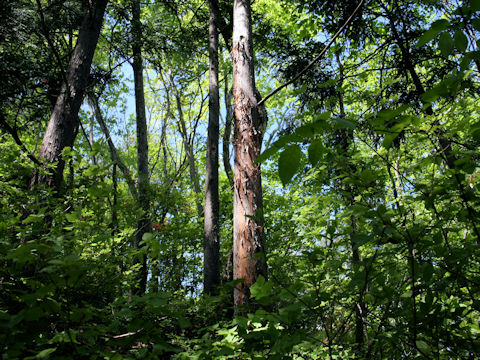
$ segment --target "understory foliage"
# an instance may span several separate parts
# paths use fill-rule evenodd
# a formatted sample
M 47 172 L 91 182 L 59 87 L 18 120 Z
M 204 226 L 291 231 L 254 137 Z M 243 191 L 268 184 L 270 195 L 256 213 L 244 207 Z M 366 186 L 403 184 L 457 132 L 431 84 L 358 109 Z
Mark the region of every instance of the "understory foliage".
M 60 193 L 28 185 L 33 171 L 51 171 L 36 164 L 36 155 L 64 75 L 87 1 L 1 0 L 0 11 L 0 351 L 3 359 L 477 359 L 480 355 L 480 144 L 479 75 L 480 1 L 363 1 L 350 23 L 320 59 L 295 82 L 264 101 L 269 118 L 261 157 L 268 279 L 261 275 L 250 291 L 255 306 L 245 313 L 234 312 L 232 296 L 232 186 L 222 166 L 219 181 L 220 204 L 221 284 L 215 297 L 202 295 L 203 239 L 203 198 L 208 111 L 208 1 L 142 1 L 145 91 L 149 137 L 149 228 L 139 248 L 134 242 L 138 218 L 143 212 L 130 188 L 137 185 L 135 132 L 131 73 L 130 0 L 110 1 L 91 72 L 74 147 L 62 151 L 66 164 Z M 252 0 L 256 85 L 263 97 L 304 70 L 357 8 L 358 1 Z M 232 68 L 228 38 L 221 37 L 220 65 L 221 131 L 228 148 L 232 149 L 228 126 L 231 103 Z M 139 255 L 147 256 L 148 278 L 146 294 L 135 295 Z M 220 1 L 221 35 L 230 33 L 232 1 Z M 112 141 L 127 172 L 119 168 L 108 141 Z M 107 136 L 98 120 L 100 116 L 110 131 Z M 98 100 L 99 110 L 86 98 Z M 189 163 L 190 149 L 196 158 Z

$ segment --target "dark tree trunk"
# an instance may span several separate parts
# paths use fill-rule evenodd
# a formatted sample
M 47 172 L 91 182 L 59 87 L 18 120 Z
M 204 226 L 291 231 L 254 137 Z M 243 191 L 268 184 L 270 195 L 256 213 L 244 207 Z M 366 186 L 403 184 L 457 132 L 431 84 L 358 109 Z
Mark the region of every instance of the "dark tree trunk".
M 133 0 L 132 18 L 133 50 L 133 62 L 134 84 L 136 112 L 137 148 L 138 188 L 138 207 L 140 211 L 135 239 L 135 246 L 138 250 L 142 248 L 142 238 L 145 233 L 149 231 L 150 223 L 148 215 L 149 209 L 148 184 L 149 180 L 148 161 L 148 140 L 144 92 L 143 70 L 142 47 L 142 32 L 140 16 L 140 0 Z M 138 275 L 139 285 L 134 289 L 134 293 L 140 295 L 146 293 L 147 273 L 146 254 L 141 254 L 134 259 L 135 264 L 140 263 L 140 269 Z
M 363 300 L 363 290 L 359 294 L 359 300 L 355 302 L 355 336 L 356 350 L 358 358 L 361 358 L 363 353 L 364 339 L 364 320 L 366 317 L 366 306 Z M 353 230 L 350 234 L 350 240 L 352 251 L 352 260 L 353 268 L 358 267 L 361 261 L 361 256 L 358 245 L 354 239 L 356 232 L 356 220 L 353 214 L 350 218 L 350 223 Z M 336 59 L 339 70 L 338 99 L 339 101 L 340 116 L 344 119 L 346 117 L 343 98 L 343 94 L 341 89 L 344 81 L 344 68 L 338 53 L 336 53 Z M 343 130 L 341 135 L 342 147 L 346 156 L 349 149 L 350 143 L 353 143 L 353 130 Z M 354 205 L 355 200 L 353 200 L 357 193 L 356 186 L 345 183 L 344 186 L 346 193 L 350 194 L 350 205 Z M 354 165 L 349 164 L 349 172 L 354 173 L 355 171 Z
M 112 236 L 116 235 L 118 231 L 118 213 L 117 209 L 118 203 L 118 193 L 117 172 L 117 165 L 113 163 L 112 172 L 112 176 L 113 194 L 112 209 L 111 220 Z
M 31 186 L 38 184 L 58 191 L 62 180 L 65 163 L 61 156 L 64 148 L 73 146 L 78 125 L 78 112 L 82 103 L 95 50 L 101 29 L 105 10 L 108 0 L 96 0 L 88 10 L 82 22 L 76 45 L 69 62 L 66 77 L 67 83 L 63 83 L 41 145 L 39 157 L 45 166 L 57 163 L 51 173 L 45 174 L 35 171 L 31 181 Z
M 234 279 L 244 279 L 234 288 L 234 304 L 238 311 L 239 307 L 250 304 L 250 288 L 255 282 L 260 274 L 266 277 L 267 270 L 265 256 L 263 206 L 260 164 L 254 163 L 261 151 L 262 137 L 262 126 L 257 105 L 257 98 L 255 88 L 250 0 L 235 0 L 233 14 L 233 47 L 232 51 L 233 67 L 234 125 L 234 143 L 235 153 L 234 176 L 234 246 L 233 253 Z
M 230 141 L 231 134 L 231 130 L 233 119 L 232 93 L 232 89 L 229 89 L 228 84 L 228 76 L 229 75 L 225 74 L 225 96 L 226 116 L 224 132 L 223 139 L 223 161 L 225 172 L 228 178 L 230 184 L 233 189 L 233 175 L 232 169 L 230 163 L 230 147 L 231 139 Z
M 207 146 L 206 161 L 206 177 L 204 215 L 204 292 L 207 294 L 214 294 L 215 288 L 220 284 L 219 235 L 219 190 L 218 167 L 219 163 L 218 156 L 219 132 L 219 97 L 218 74 L 218 38 L 217 23 L 218 5 L 217 0 L 210 0 L 209 47 L 209 116 Z

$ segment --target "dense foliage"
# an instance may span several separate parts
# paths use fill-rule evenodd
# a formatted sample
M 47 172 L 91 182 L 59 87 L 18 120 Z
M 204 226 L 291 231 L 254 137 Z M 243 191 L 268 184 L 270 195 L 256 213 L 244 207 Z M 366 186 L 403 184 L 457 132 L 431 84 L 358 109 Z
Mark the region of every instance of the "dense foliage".
M 33 171 L 47 171 L 36 157 L 88 2 L 69 0 L 2 0 L 0 7 L 0 349 L 3 359 L 133 359 L 137 358 L 222 359 L 474 359 L 480 357 L 480 112 L 478 106 L 480 63 L 480 0 L 342 1 L 252 0 L 256 85 L 263 97 L 298 74 L 316 57 L 353 12 L 353 18 L 321 58 L 293 83 L 265 101 L 268 119 L 261 162 L 262 168 L 268 278 L 261 276 L 250 290 L 255 303 L 249 312 L 235 312 L 232 303 L 232 189 L 228 171 L 220 171 L 220 224 L 222 284 L 215 296 L 202 295 L 203 195 L 208 112 L 208 3 L 200 0 L 142 1 L 142 36 L 149 143 L 149 227 L 141 247 L 135 246 L 138 216 L 143 214 L 134 193 L 138 177 L 131 72 L 131 0 L 110 1 L 93 63 L 74 147 L 62 150 L 66 165 L 60 191 L 29 185 Z M 230 57 L 231 1 L 220 1 L 220 44 L 221 130 L 228 150 L 230 142 L 232 65 Z M 140 255 L 147 257 L 148 281 L 146 294 L 135 293 Z M 124 168 L 120 168 L 110 143 L 114 146 Z

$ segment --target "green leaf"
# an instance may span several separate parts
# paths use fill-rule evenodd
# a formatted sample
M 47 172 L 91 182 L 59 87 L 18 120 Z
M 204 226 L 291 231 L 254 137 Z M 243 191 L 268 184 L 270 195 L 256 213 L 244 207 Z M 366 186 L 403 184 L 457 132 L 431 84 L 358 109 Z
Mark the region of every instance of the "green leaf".
M 84 175 L 89 177 L 90 176 L 96 176 L 100 169 L 98 165 L 93 165 L 86 170 L 85 169 Z
M 389 149 L 391 146 L 395 138 L 398 137 L 399 133 L 395 132 L 391 133 L 390 133 L 386 135 L 385 135 L 384 139 L 383 144 L 382 144 L 385 149 Z
M 321 140 L 314 140 L 310 145 L 308 149 L 308 156 L 310 163 L 314 166 L 319 162 L 323 155 L 326 151 L 326 149 Z
M 412 117 L 408 116 L 404 116 L 406 117 L 401 117 L 400 121 L 394 126 L 393 126 L 385 136 L 384 138 L 383 145 L 386 149 L 389 149 L 394 140 L 396 139 L 403 130 L 404 128 L 410 124 Z
M 463 57 L 460 63 L 460 71 L 464 72 L 470 68 L 470 65 L 472 61 L 472 57 L 470 53 L 466 53 Z
M 432 264 L 428 263 L 425 263 L 423 267 L 423 279 L 427 284 L 431 279 L 432 277 L 434 272 L 434 268 Z
M 78 214 L 76 213 L 66 213 L 65 216 L 68 221 L 72 223 L 76 222 L 78 219 Z
M 65 158 L 70 157 L 74 155 L 74 152 L 71 147 L 67 146 L 62 150 L 62 158 Z
M 300 137 L 295 133 L 291 134 L 290 134 L 283 136 L 275 142 L 274 142 L 270 148 L 266 149 L 263 153 L 259 155 L 255 161 L 258 163 L 262 163 L 263 162 L 275 154 L 280 150 L 286 145 L 290 143 L 302 141 L 303 139 L 304 138 Z
M 454 35 L 455 46 L 458 50 L 462 52 L 465 51 L 468 45 L 468 40 L 463 31 L 457 30 Z
M 348 128 L 352 130 L 356 129 L 355 128 L 355 124 L 350 121 L 341 118 L 337 118 L 336 120 L 335 118 L 335 122 L 339 125 L 344 128 Z
M 442 96 L 447 96 L 448 94 L 448 83 L 444 80 L 438 84 L 431 89 L 427 91 L 421 95 L 422 100 L 426 102 L 432 102 L 436 100 L 438 98 Z
M 250 287 L 251 296 L 257 300 L 265 297 L 269 297 L 272 294 L 273 284 L 274 283 L 265 281 L 265 278 L 261 275 L 259 275 L 256 282 Z
M 51 354 L 56 351 L 57 348 L 56 347 L 54 348 L 50 348 L 43 350 L 39 353 L 37 354 L 35 358 L 40 359 L 44 359 L 48 357 Z
M 288 184 L 292 178 L 298 170 L 300 166 L 300 161 L 303 154 L 299 145 L 291 145 L 286 147 L 280 155 L 278 163 L 278 168 L 279 176 L 283 184 L 284 185 Z
M 417 340 L 416 343 L 417 348 L 423 352 L 425 353 L 429 353 L 430 352 L 430 348 L 427 343 L 421 340 Z
M 405 104 L 393 109 L 383 109 L 377 113 L 377 117 L 379 120 L 376 125 L 380 125 L 390 121 L 400 115 L 408 109 L 412 107 L 413 104 Z
M 440 35 L 439 42 L 439 47 L 442 55 L 446 57 L 452 53 L 454 46 L 454 42 L 451 36 L 448 32 L 444 32 Z
M 147 232 L 142 235 L 142 241 L 147 242 L 151 241 L 154 237 L 155 236 L 151 233 Z
M 37 222 L 39 222 L 43 221 L 44 217 L 42 214 L 32 214 L 28 216 L 23 222 L 25 224 Z
M 448 20 L 444 19 L 440 19 L 432 23 L 430 29 L 423 33 L 421 37 L 419 39 L 416 45 L 418 47 L 420 47 L 435 39 L 440 32 L 448 28 L 450 24 Z
M 416 45 L 418 47 L 424 46 L 426 44 L 433 40 L 438 34 L 441 30 L 431 29 L 430 29 L 425 32 L 422 35 L 419 39 Z

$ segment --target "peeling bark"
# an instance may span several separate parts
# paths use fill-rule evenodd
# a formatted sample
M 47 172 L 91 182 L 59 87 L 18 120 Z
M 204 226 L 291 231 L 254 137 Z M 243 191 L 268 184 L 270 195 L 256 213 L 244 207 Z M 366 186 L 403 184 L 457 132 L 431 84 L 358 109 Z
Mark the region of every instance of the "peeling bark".
M 255 87 L 250 0 L 235 0 L 233 14 L 234 21 L 232 58 L 233 62 L 234 132 L 235 163 L 234 172 L 234 238 L 233 261 L 234 280 L 243 279 L 234 289 L 234 304 L 238 312 L 240 307 L 250 304 L 250 288 L 255 282 L 260 274 L 266 277 L 267 270 L 265 256 L 263 208 L 261 177 L 260 165 L 254 162 L 260 153 L 263 134 L 261 120 L 258 109 Z

